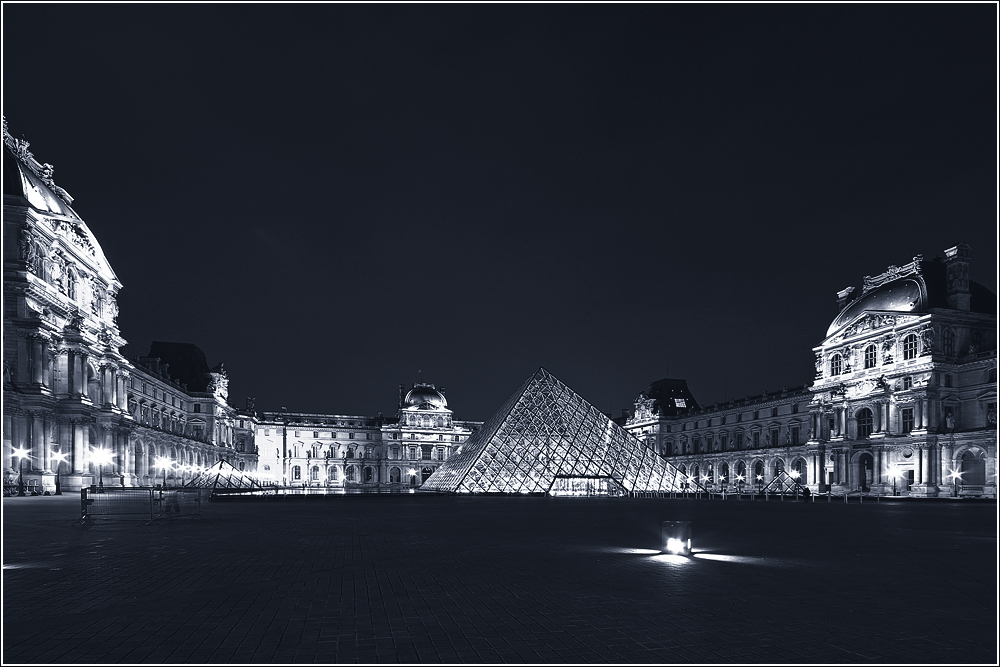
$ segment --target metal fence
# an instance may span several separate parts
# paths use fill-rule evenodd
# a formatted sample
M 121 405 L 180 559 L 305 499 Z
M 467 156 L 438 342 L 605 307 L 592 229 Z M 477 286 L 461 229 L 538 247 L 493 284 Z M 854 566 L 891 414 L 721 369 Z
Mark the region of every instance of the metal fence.
M 147 525 L 173 519 L 202 519 L 202 502 L 208 492 L 203 489 L 179 489 L 169 490 L 142 488 L 125 488 L 92 486 L 81 490 L 81 516 L 73 525 L 89 526 L 100 520 L 110 520 L 137 521 Z
M 133 488 L 108 488 L 93 486 L 81 490 L 81 517 L 73 524 L 91 525 L 98 520 L 130 520 L 151 523 L 155 520 L 153 491 L 149 489 Z

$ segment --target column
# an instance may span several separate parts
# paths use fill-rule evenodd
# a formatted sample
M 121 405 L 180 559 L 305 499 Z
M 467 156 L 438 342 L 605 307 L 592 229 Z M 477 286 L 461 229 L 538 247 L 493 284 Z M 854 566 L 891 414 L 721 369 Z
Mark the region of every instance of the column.
M 883 482 L 882 477 L 882 473 L 883 467 L 882 463 L 883 459 L 883 450 L 878 448 L 875 452 L 874 463 L 874 484 L 880 484 Z M 879 407 L 879 412 L 881 412 L 881 404 Z
M 127 438 L 125 434 L 116 428 L 116 434 L 118 457 L 118 472 L 122 475 L 130 473 L 131 471 L 127 454 Z
M 918 458 L 916 462 L 918 467 L 917 474 L 917 484 L 926 484 L 926 472 L 927 462 L 926 449 L 921 446 L 918 450 Z
M 941 448 L 941 452 L 940 456 L 941 460 L 941 472 L 940 479 L 942 484 L 949 484 L 953 482 L 953 478 L 949 476 L 952 468 L 952 461 L 953 449 L 951 444 L 943 444 Z
M 921 428 L 925 430 L 929 428 L 930 421 L 930 417 L 929 413 L 930 403 L 927 398 L 922 398 L 924 399 L 920 399 L 922 420 L 921 421 Z
M 927 456 L 927 464 L 925 467 L 926 482 L 929 484 L 934 484 L 936 476 L 936 467 L 935 463 L 936 453 L 936 447 L 931 445 L 926 448 Z
M 875 410 L 873 410 L 873 433 L 882 433 L 882 404 L 879 402 L 875 402 Z
M 84 448 L 85 438 L 85 425 L 75 419 L 72 423 L 72 454 L 70 464 L 74 474 L 81 474 L 85 472 L 85 466 Z
M 81 397 L 85 397 L 88 396 L 88 381 L 87 377 L 88 373 L 88 356 L 84 353 L 81 352 L 76 355 L 76 361 L 79 367 L 78 380 L 78 392 Z
M 112 403 L 113 399 L 113 375 L 112 368 L 108 365 L 103 365 L 101 368 L 102 398 L 102 405 L 108 405 Z
M 119 372 L 118 380 L 119 384 L 118 395 L 118 406 L 121 410 L 126 411 L 128 410 L 128 404 L 127 379 L 125 375 Z
M 46 444 L 44 419 L 41 415 L 36 414 L 31 416 L 32 422 L 32 435 L 31 452 L 29 456 L 30 463 L 29 470 L 42 470 Z
M 883 418 L 883 429 L 886 435 L 890 435 L 892 432 L 890 414 L 890 406 L 888 400 L 882 404 Z
M 914 430 L 920 430 L 923 418 L 922 402 L 918 399 L 914 401 Z

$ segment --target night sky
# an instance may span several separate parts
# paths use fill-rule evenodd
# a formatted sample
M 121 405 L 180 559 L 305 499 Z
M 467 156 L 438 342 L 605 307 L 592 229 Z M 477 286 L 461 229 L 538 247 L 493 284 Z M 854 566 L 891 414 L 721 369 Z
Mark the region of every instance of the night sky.
M 3 111 L 13 135 L 27 139 L 37 160 L 55 165 L 55 181 L 75 198 L 74 207 L 96 235 L 121 282 L 119 322 L 128 357 L 146 353 L 152 340 L 194 342 L 229 371 L 232 404 L 255 395 L 258 409 L 393 415 L 399 384 L 423 381 L 443 385 L 456 418 L 484 420 L 540 365 L 602 409 L 618 414 L 654 379 L 683 376 L 701 404 L 812 382 L 814 347 L 837 313 L 835 292 L 922 253 L 929 259 L 961 241 L 972 246 L 973 278 L 997 290 L 996 5 L 969 5 L 130 5 L 3 5 Z

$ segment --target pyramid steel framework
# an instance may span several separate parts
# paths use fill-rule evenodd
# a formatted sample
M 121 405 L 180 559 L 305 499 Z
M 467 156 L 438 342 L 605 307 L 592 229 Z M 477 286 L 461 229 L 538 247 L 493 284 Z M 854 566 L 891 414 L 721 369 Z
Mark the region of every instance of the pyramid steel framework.
M 255 491 L 260 491 L 264 489 L 257 480 L 236 468 L 224 460 L 220 460 L 216 464 L 201 472 L 185 484 L 183 488 L 209 488 L 215 493 Z
M 689 482 L 688 491 L 701 487 L 645 444 L 613 422 L 604 414 L 543 368 L 539 368 L 482 427 L 473 434 L 457 454 L 448 459 L 422 486 L 423 491 L 466 493 L 549 493 L 553 495 L 623 495 L 634 492 L 683 492 L 682 483 Z
M 795 495 L 805 495 L 805 488 L 800 483 L 783 469 L 779 469 L 772 480 L 760 490 L 760 493 L 767 493 Z

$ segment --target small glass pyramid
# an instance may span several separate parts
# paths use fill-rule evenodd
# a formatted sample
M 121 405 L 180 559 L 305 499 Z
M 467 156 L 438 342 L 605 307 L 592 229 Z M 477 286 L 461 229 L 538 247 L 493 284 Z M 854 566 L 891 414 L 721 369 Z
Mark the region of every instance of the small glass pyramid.
M 689 482 L 688 491 L 698 486 L 649 447 L 619 426 L 543 368 L 539 368 L 477 432 L 423 484 L 422 490 L 463 493 L 549 493 L 553 495 L 622 495 L 632 492 L 681 492 L 683 482 Z

